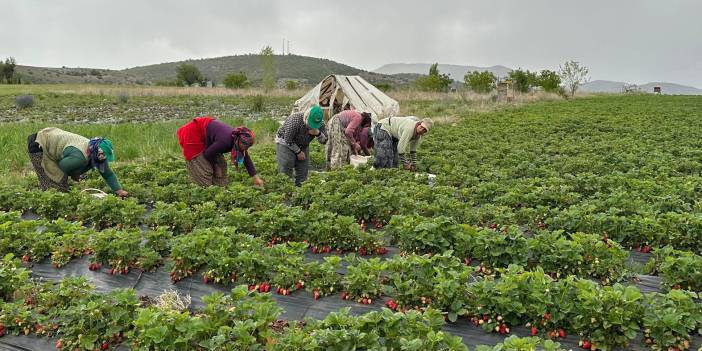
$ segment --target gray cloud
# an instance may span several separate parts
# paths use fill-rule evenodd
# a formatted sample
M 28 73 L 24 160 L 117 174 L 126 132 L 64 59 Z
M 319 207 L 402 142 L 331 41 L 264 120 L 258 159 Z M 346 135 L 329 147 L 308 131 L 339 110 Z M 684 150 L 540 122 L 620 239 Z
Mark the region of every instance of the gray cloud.
M 580 1 L 549 0 L 439 1 L 377 1 L 360 0 L 352 2 L 292 1 L 190 1 L 186 0 L 120 1 L 94 0 L 0 0 L 3 13 L 0 25 L 0 57 L 13 56 L 22 64 L 49 66 L 69 66 L 121 68 L 185 59 L 257 52 L 267 44 L 280 53 L 283 39 L 290 39 L 293 53 L 326 58 L 369 70 L 390 62 L 436 62 L 471 65 L 502 65 L 532 69 L 554 69 L 566 59 L 575 59 L 590 67 L 592 78 L 633 82 L 670 81 L 702 87 L 702 22 L 698 18 L 702 10 L 702 2 L 691 0 L 662 1 L 658 0 Z

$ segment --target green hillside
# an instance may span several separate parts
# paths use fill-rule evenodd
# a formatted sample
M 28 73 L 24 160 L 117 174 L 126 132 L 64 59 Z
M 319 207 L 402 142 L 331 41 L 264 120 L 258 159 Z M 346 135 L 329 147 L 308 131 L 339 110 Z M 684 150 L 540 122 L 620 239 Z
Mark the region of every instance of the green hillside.
M 217 84 L 221 84 L 225 76 L 233 72 L 243 71 L 255 83 L 260 81 L 262 72 L 259 55 L 252 54 L 200 59 L 165 63 L 136 67 L 123 70 L 109 70 L 85 68 L 51 68 L 24 66 L 18 66 L 18 72 L 29 82 L 38 84 L 47 83 L 83 83 L 126 84 L 153 84 L 163 81 L 171 81 L 175 79 L 177 66 L 185 62 L 196 65 L 203 75 Z M 404 76 L 395 76 L 370 72 L 325 59 L 294 55 L 275 55 L 275 59 L 278 80 L 293 79 L 309 85 L 315 84 L 329 74 L 360 75 L 373 83 L 389 83 L 396 86 L 408 84 L 414 80 Z

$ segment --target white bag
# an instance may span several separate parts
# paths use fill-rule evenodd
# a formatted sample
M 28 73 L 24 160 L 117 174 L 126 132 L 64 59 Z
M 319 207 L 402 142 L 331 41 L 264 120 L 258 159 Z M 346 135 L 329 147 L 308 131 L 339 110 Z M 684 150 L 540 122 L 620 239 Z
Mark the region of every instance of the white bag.
M 81 192 L 97 198 L 100 199 L 102 199 L 108 196 L 109 195 L 101 190 L 92 188 L 88 188 L 81 191 Z
M 368 163 L 370 156 L 352 155 L 350 157 L 350 163 L 354 168 Z

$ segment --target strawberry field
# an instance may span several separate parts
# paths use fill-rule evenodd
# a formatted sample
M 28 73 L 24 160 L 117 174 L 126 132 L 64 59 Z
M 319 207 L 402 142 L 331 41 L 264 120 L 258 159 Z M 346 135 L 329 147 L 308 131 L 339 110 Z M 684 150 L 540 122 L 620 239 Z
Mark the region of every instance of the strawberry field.
M 274 145 L 258 144 L 251 155 L 267 185 L 256 189 L 245 174 L 230 172 L 231 186 L 201 189 L 190 184 L 183 160 L 170 153 L 159 154 L 146 161 L 122 162 L 113 167 L 131 197 L 124 201 L 112 196 L 98 201 L 79 190 L 106 187 L 96 173 L 67 193 L 38 191 L 32 175 L 0 185 L 0 320 L 0 350 L 6 345 L 67 350 L 129 349 L 140 350 L 571 350 L 697 350 L 702 344 L 702 214 L 702 100 L 698 97 L 636 95 L 632 96 L 599 96 L 568 101 L 539 102 L 487 112 L 467 112 L 434 128 L 419 149 L 419 171 L 355 169 L 314 173 L 301 188 L 276 173 Z M 323 149 L 314 145 L 312 163 L 321 168 Z M 427 172 L 438 176 L 429 186 Z

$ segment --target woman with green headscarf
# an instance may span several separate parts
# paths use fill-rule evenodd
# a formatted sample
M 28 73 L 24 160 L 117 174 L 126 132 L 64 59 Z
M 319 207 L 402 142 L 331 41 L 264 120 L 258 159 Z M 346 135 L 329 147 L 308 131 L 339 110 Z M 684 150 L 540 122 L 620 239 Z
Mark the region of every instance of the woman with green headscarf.
M 288 117 L 280 128 L 278 129 L 275 140 L 276 146 L 276 157 L 279 172 L 284 173 L 290 177 L 294 175 L 295 183 L 298 186 L 307 179 L 309 166 L 309 145 L 315 138 L 322 144 L 326 144 L 328 137 L 323 121 L 323 111 L 319 105 L 315 105 L 304 112 L 294 113 Z
M 108 139 L 98 137 L 91 139 L 50 126 L 28 137 L 28 151 L 31 162 L 38 177 L 41 189 L 45 190 L 52 188 L 65 192 L 69 191 L 68 176 L 75 181 L 80 181 L 81 175 L 93 169 L 97 169 L 110 188 L 120 197 L 125 197 L 129 195 L 122 187 L 113 171 L 109 167 L 108 163 L 115 160 L 112 142 Z

